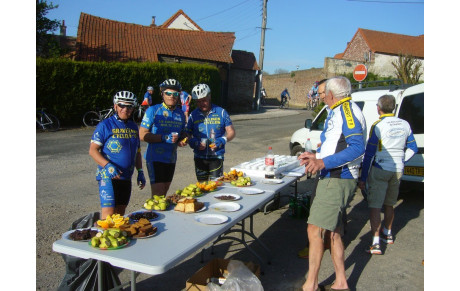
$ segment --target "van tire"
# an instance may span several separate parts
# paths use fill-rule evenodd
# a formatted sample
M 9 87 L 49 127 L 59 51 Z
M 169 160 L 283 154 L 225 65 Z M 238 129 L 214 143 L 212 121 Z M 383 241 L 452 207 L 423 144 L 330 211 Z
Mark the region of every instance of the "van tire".
M 292 148 L 291 152 L 291 156 L 298 156 L 302 153 L 304 152 L 304 148 L 300 145 L 296 145 Z

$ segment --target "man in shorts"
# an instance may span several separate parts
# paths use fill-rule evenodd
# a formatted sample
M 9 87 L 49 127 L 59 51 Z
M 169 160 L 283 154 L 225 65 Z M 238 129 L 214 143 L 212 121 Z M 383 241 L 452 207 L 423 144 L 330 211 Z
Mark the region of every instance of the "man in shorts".
M 319 87 L 318 93 L 328 107 L 328 115 L 325 121 L 324 129 L 320 136 L 321 144 L 316 153 L 305 152 L 299 156 L 300 164 L 306 166 L 305 173 L 315 173 L 320 171 L 318 184 L 316 190 L 316 195 L 312 203 L 308 220 L 309 258 L 309 270 L 303 290 L 318 290 L 318 275 L 324 251 L 324 240 L 326 236 L 330 239 L 331 249 L 331 257 L 334 265 L 336 277 L 332 286 L 320 287 L 332 290 L 349 290 L 345 274 L 344 257 L 344 248 L 340 234 L 343 226 L 343 213 L 355 193 L 360 166 L 365 147 L 365 138 L 366 126 L 364 117 L 360 109 L 350 98 L 351 84 L 347 78 L 339 76 L 327 80 L 324 85 Z
M 181 102 L 182 110 L 184 112 L 187 122 L 189 115 L 190 111 L 190 107 L 191 95 L 189 94 L 185 91 L 181 91 L 180 98 Z
M 146 93 L 144 95 L 144 99 L 142 103 L 140 104 L 143 106 L 148 107 L 152 105 L 152 97 L 154 90 L 153 86 L 148 86 L 147 89 Z
M 192 91 L 192 97 L 197 103 L 197 107 L 190 115 L 187 125 L 187 132 L 191 138 L 189 143 L 190 147 L 194 149 L 194 157 L 196 177 L 198 181 L 207 181 L 212 178 L 216 178 L 222 176 L 223 172 L 223 165 L 225 149 L 225 144 L 230 141 L 235 137 L 235 131 L 229 115 L 225 109 L 211 103 L 211 90 L 207 84 L 197 84 Z
M 393 112 L 395 108 L 395 97 L 392 95 L 384 95 L 378 99 L 377 110 L 380 117 L 372 126 L 370 132 L 370 137 L 366 147 L 361 177 L 358 185 L 362 190 L 366 190 L 366 180 L 368 185 L 367 194 L 368 206 L 370 210 L 370 217 L 371 231 L 373 234 L 373 241 L 371 246 L 365 251 L 371 254 L 381 255 L 380 238 L 388 244 L 394 244 L 394 239 L 391 230 L 394 217 L 394 206 L 398 199 L 400 179 L 403 173 L 404 165 L 418 150 L 412 131 L 408 122 L 394 116 Z M 384 227 L 380 233 L 381 223 L 380 212 L 383 204 L 384 210 Z
M 139 136 L 138 127 L 130 118 L 134 108 L 137 104 L 136 96 L 132 92 L 126 91 L 120 91 L 115 94 L 113 101 L 116 114 L 104 120 L 98 124 L 91 139 L 89 154 L 98 165 L 96 176 L 99 186 L 99 192 L 101 204 L 101 219 L 105 219 L 107 215 L 117 214 L 124 215 L 125 211 L 130 199 L 131 193 L 131 178 L 136 167 L 138 174 L 137 182 L 141 190 L 144 188 L 146 183 L 142 168 L 142 159 Z
M 180 105 L 180 93 L 182 88 L 179 82 L 174 79 L 168 79 L 159 85 L 163 103 L 152 106 L 148 108 L 142 120 L 139 130 L 140 140 L 148 143 L 147 149 L 145 155 L 146 164 L 150 180 L 152 195 L 166 196 L 173 178 L 177 159 L 177 146 L 181 147 L 187 144 L 180 140 L 186 135 L 183 131 L 185 127 L 185 116 Z

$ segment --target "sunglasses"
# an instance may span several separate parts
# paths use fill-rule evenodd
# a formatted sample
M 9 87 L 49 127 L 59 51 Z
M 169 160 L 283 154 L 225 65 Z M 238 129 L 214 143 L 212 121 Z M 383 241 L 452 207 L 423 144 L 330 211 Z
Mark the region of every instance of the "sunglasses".
M 171 92 L 167 91 L 169 92 L 164 92 L 165 95 L 170 96 L 179 97 L 180 95 L 180 93 L 178 92 Z
M 135 107 L 132 105 L 124 104 L 120 104 L 120 103 L 116 105 L 122 109 L 126 108 L 128 109 L 132 109 Z

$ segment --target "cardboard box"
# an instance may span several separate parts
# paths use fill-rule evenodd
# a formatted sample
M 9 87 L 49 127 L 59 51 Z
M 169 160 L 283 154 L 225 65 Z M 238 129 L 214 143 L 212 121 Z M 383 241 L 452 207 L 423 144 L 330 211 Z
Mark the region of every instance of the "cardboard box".
M 185 290 L 190 291 L 203 291 L 207 290 L 207 285 L 211 277 L 212 278 L 221 278 L 225 277 L 224 274 L 226 275 L 228 274 L 227 267 L 231 259 L 214 258 L 206 265 L 199 270 L 186 281 L 186 286 Z M 251 262 L 249 262 L 244 264 L 259 278 L 260 276 L 260 266 Z

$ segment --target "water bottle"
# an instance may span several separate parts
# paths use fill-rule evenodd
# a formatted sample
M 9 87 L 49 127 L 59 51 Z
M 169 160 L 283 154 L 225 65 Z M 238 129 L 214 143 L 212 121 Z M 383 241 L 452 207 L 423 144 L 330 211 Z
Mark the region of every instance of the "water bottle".
M 308 138 L 305 144 L 305 152 L 309 152 L 312 153 L 312 145 L 310 139 L 311 138 Z M 307 179 L 311 178 L 311 173 L 307 173 Z
M 275 158 L 273 152 L 272 147 L 269 147 L 268 151 L 265 157 L 265 178 L 269 179 L 273 179 L 275 175 L 274 174 L 274 170 Z

